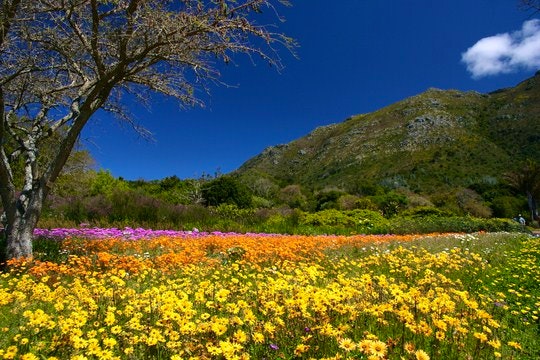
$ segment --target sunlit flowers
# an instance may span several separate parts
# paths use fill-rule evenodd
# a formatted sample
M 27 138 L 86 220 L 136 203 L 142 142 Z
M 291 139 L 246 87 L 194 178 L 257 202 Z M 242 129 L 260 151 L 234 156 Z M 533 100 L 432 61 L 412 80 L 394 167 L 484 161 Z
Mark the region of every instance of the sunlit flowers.
M 509 234 L 493 235 L 433 235 L 424 239 L 414 236 L 289 236 L 254 234 L 185 234 L 181 236 L 155 236 L 137 239 L 115 238 L 86 239 L 68 238 L 62 241 L 63 261 L 23 260 L 11 263 L 11 271 L 0 275 L 0 359 L 134 359 L 145 358 L 168 359 L 276 359 L 281 358 L 336 359 L 342 358 L 423 360 L 433 358 L 526 358 L 535 351 L 536 328 L 523 320 L 533 323 L 540 300 L 537 293 L 539 266 L 534 260 L 540 253 L 538 241 L 521 239 Z M 475 242 L 484 240 L 490 246 L 499 241 L 501 247 L 488 253 L 499 258 L 488 257 L 479 245 L 474 252 Z M 506 244 L 520 245 L 515 253 L 503 254 Z M 520 268 L 520 278 L 513 278 L 516 266 Z

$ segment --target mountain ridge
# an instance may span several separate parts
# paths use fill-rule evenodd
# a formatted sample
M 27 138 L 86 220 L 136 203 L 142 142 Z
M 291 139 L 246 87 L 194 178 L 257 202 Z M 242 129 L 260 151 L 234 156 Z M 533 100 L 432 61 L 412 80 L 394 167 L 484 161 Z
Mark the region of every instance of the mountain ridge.
M 392 188 L 405 188 L 416 193 L 432 195 L 442 191 L 450 191 L 480 183 L 498 183 L 502 181 L 502 175 L 527 158 L 539 159 L 540 153 L 540 70 L 532 77 L 521 82 L 514 87 L 501 89 L 485 94 L 474 91 L 446 90 L 432 88 L 370 113 L 354 115 L 341 122 L 315 128 L 310 133 L 289 143 L 269 147 L 243 164 L 234 172 L 248 183 L 262 177 L 268 179 L 281 187 L 292 184 L 298 184 L 316 191 L 331 187 L 353 192 L 358 183 L 373 182 Z

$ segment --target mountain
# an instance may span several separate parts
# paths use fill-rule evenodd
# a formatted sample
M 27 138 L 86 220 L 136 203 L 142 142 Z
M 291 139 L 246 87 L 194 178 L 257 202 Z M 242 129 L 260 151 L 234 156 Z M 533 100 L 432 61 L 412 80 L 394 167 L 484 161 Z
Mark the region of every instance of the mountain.
M 353 116 L 340 123 L 317 128 L 307 135 L 287 144 L 272 146 L 243 164 L 236 172 L 247 182 L 262 178 L 270 180 L 281 187 L 292 184 L 298 184 L 311 189 L 337 188 L 352 192 L 360 183 L 374 183 L 393 188 L 404 188 L 416 193 L 429 195 L 479 184 L 495 184 L 500 182 L 503 174 L 513 169 L 524 159 L 540 159 L 540 72 L 512 88 L 502 89 L 486 94 L 470 91 L 430 89 L 425 92 L 371 113 Z

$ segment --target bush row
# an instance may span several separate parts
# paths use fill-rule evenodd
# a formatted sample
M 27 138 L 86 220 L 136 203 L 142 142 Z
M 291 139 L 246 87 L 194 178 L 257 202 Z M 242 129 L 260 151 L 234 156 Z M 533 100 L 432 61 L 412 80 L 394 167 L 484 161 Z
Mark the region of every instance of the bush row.
M 58 227 L 71 227 L 81 225 L 107 227 L 143 227 L 157 229 L 167 229 L 190 230 L 194 228 L 206 231 L 259 232 L 293 234 L 382 234 L 389 233 L 400 234 L 446 232 L 507 231 L 523 231 L 522 226 L 513 220 L 494 218 L 487 219 L 468 216 L 458 216 L 433 208 L 419 208 L 401 213 L 388 218 L 384 217 L 380 211 L 363 209 L 345 210 L 330 209 L 313 212 L 307 212 L 286 207 L 269 209 L 240 208 L 232 204 L 224 204 L 207 207 L 200 205 L 171 205 L 156 199 L 151 199 L 143 195 L 122 197 L 118 194 L 110 199 L 100 196 L 69 202 L 54 209 L 48 208 L 38 226 L 47 228 Z

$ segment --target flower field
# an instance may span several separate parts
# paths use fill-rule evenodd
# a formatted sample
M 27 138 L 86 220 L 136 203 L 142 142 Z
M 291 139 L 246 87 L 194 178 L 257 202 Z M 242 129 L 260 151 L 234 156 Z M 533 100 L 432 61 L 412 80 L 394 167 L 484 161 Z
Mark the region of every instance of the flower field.
M 155 232 L 139 229 L 61 229 L 52 231 L 37 230 L 34 259 L 11 261 L 8 271 L 0 274 L 0 359 L 389 359 L 540 359 L 540 239 L 513 233 L 448 234 L 424 236 L 316 236 L 183 232 Z

